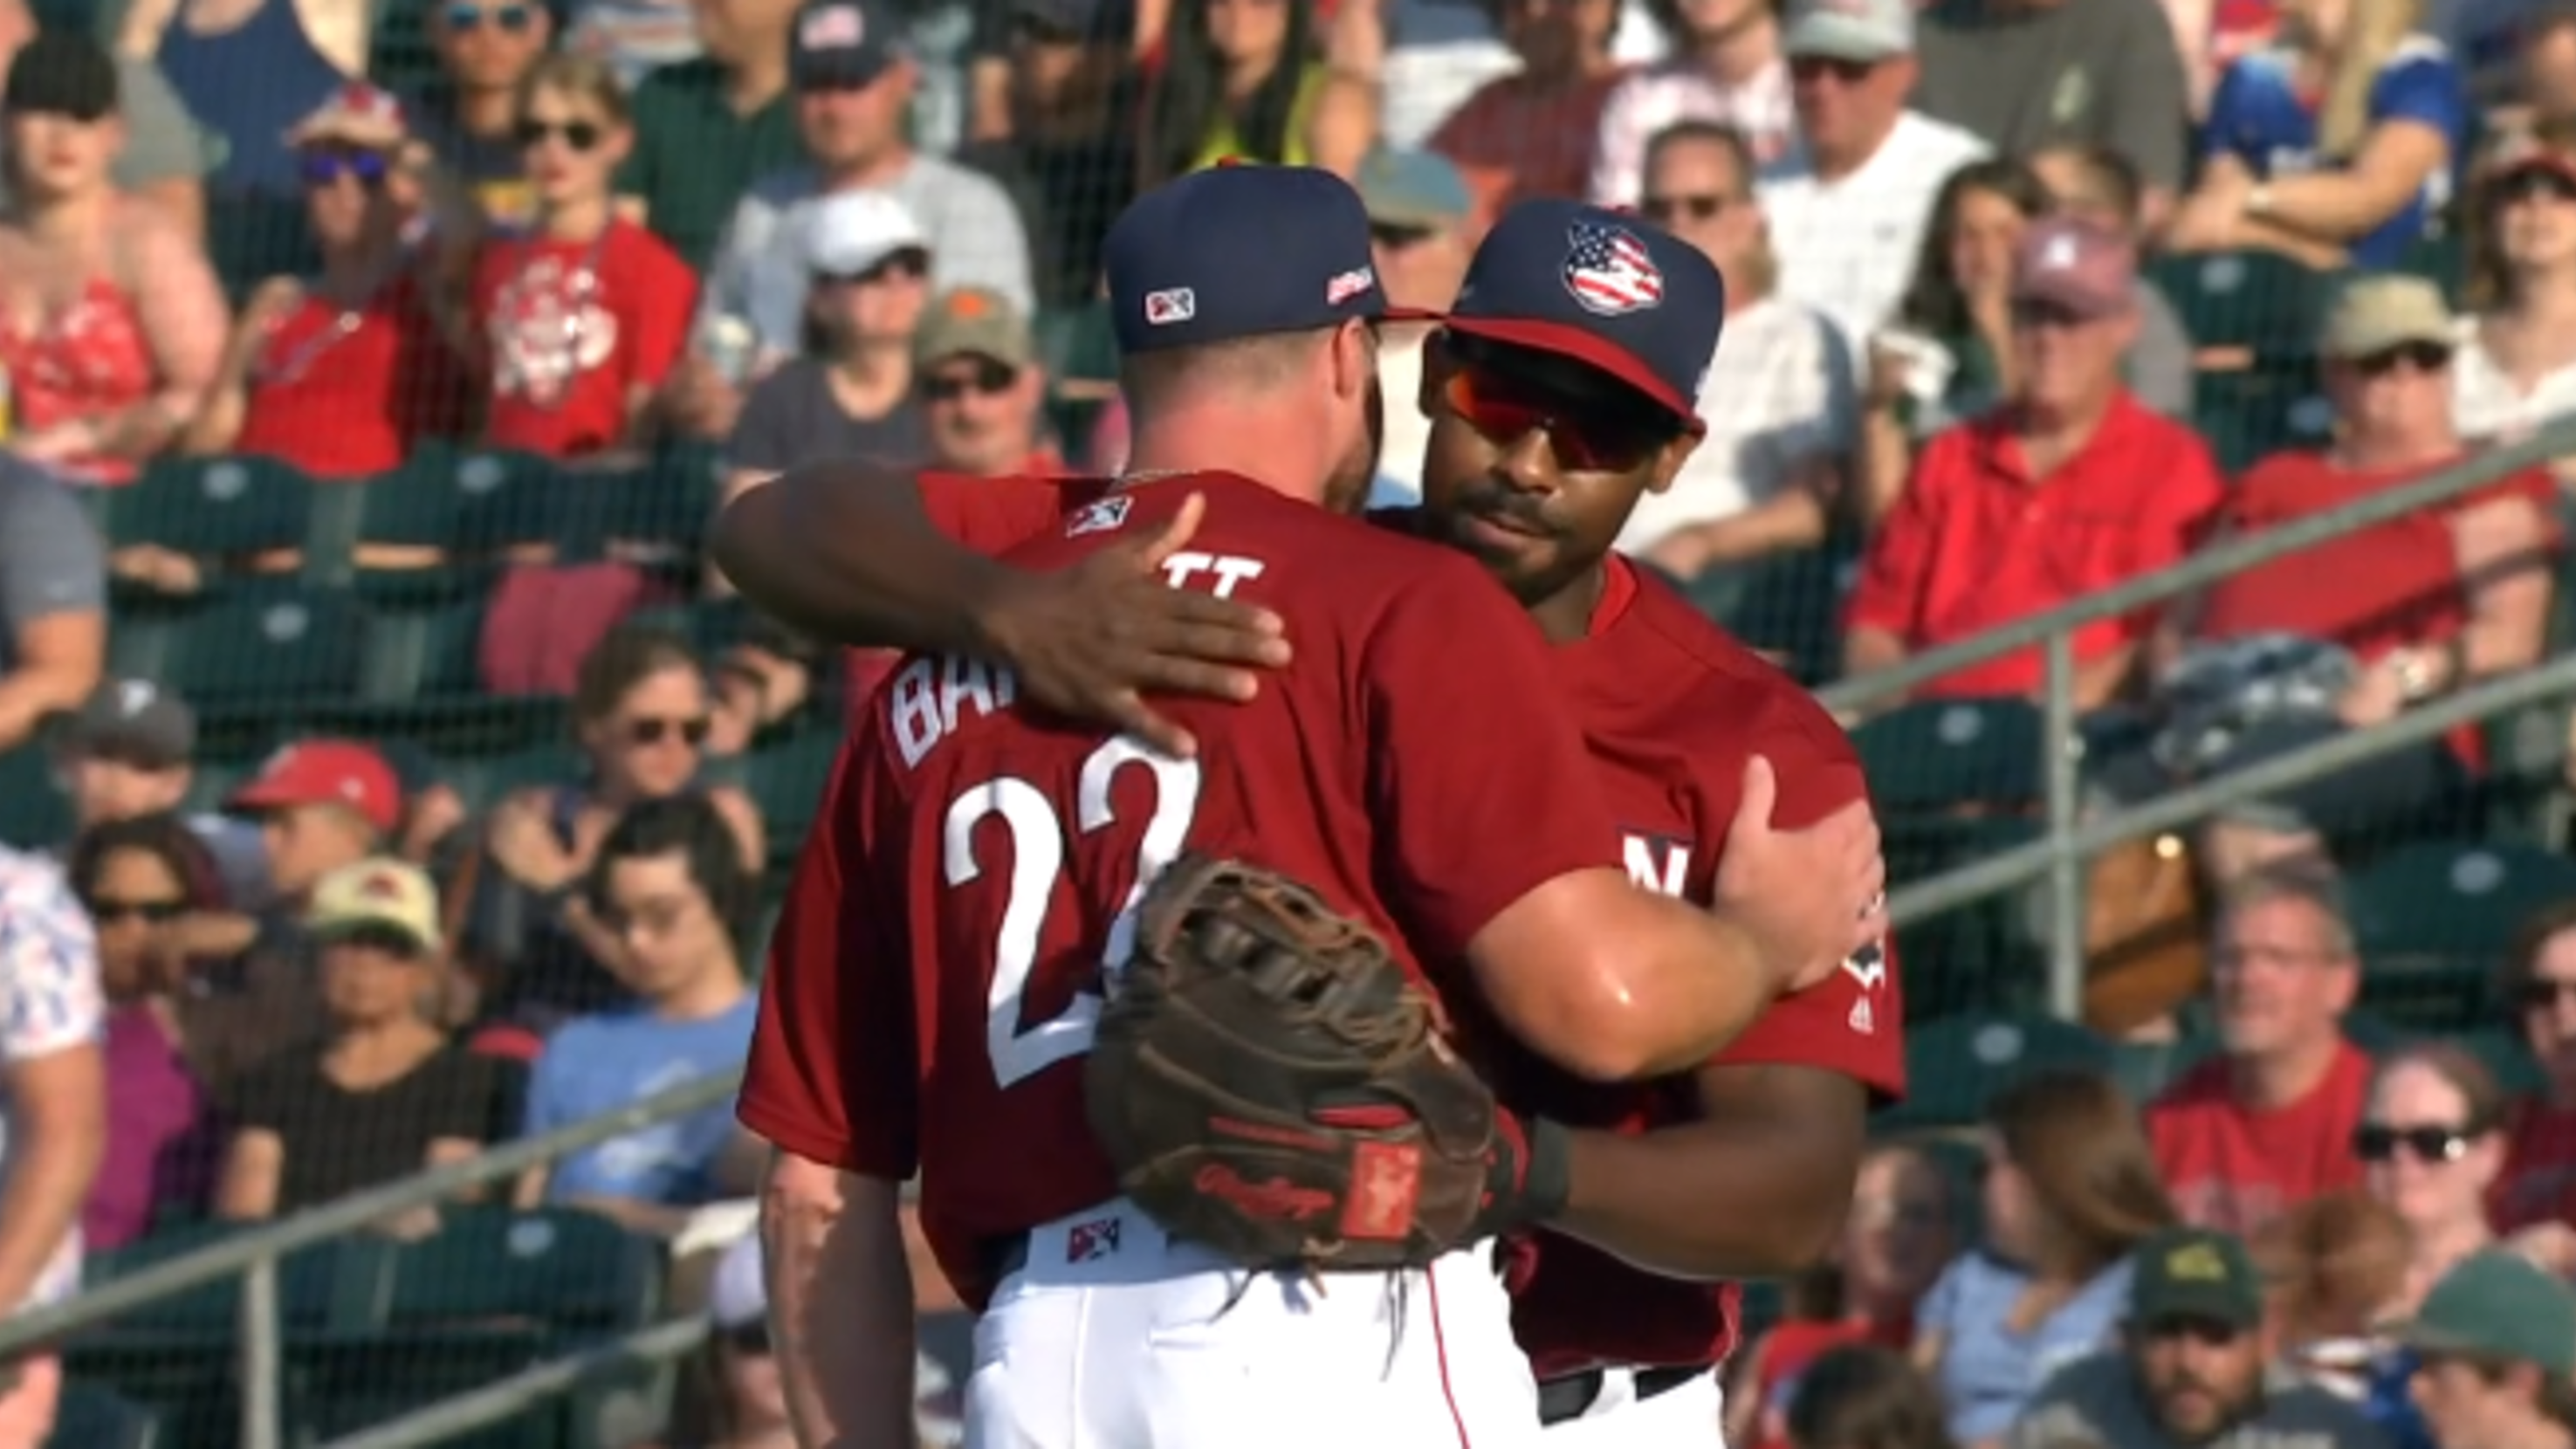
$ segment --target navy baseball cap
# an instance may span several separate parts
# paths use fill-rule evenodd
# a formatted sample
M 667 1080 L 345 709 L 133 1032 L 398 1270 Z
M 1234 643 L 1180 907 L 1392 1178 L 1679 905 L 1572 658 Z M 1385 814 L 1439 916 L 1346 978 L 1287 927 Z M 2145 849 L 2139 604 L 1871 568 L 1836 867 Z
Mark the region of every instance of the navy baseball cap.
M 1356 189 L 1329 171 L 1308 167 L 1227 164 L 1182 176 L 1140 196 L 1115 220 L 1104 242 L 1104 265 L 1119 348 L 1127 354 L 1218 343 L 1262 335 L 1326 329 L 1354 319 L 1424 318 L 1420 312 L 1389 308 L 1374 270 L 1368 213 Z
M 1453 332 L 1567 357 L 1614 376 L 1699 427 L 1696 401 L 1719 340 L 1726 303 L 1725 283 L 1718 269 L 1700 251 L 1635 216 L 1564 200 L 1535 198 L 1506 210 L 1478 247 L 1446 323 Z
M 815 0 L 799 9 L 790 38 L 790 73 L 794 84 L 802 89 L 868 85 L 906 56 L 904 18 L 888 0 Z

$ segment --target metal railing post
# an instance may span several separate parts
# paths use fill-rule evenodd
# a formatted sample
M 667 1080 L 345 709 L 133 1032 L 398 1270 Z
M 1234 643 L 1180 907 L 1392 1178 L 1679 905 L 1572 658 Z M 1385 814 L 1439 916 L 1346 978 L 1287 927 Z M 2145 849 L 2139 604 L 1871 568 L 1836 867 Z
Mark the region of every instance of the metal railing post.
M 241 1322 L 240 1363 L 241 1443 L 244 1449 L 281 1449 L 283 1416 L 282 1405 L 283 1356 L 278 1291 L 278 1259 L 271 1257 L 256 1261 L 248 1268 L 239 1305 Z
M 2085 862 L 2069 848 L 2076 824 L 2080 790 L 2074 637 L 2071 628 L 2049 634 L 2045 647 L 2045 691 L 2042 742 L 2046 840 L 2052 851 L 2047 884 L 2047 914 L 2050 1012 L 2062 1020 L 2074 1021 L 2080 1017 L 2084 970 Z

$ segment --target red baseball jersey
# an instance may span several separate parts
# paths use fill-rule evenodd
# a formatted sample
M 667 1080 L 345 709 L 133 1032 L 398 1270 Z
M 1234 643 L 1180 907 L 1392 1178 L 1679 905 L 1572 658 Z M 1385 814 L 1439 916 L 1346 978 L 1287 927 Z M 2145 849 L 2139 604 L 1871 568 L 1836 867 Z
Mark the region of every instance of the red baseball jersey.
M 1719 853 L 1740 797 L 1742 769 L 1756 752 L 1772 760 L 1780 784 L 1776 820 L 1790 827 L 1808 825 L 1866 794 L 1859 762 L 1843 731 L 1806 690 L 1708 622 L 1668 588 L 1615 558 L 1588 638 L 1553 650 L 1557 683 L 1587 741 L 1596 788 L 1603 791 L 1622 833 L 1629 874 L 1640 886 L 1700 902 L 1713 901 Z M 1734 1346 L 1739 1292 L 1732 1284 L 1693 1283 L 1653 1276 L 1573 1239 L 1542 1234 L 1532 1275 L 1516 1298 L 1515 1329 L 1542 1379 L 1602 1364 L 1695 1365 L 1720 1361 Z M 1717 1058 L 1718 1063 L 1810 1065 L 1849 1075 L 1881 1098 L 1902 1095 L 1904 1080 L 1901 991 L 1891 958 L 1851 963 L 1831 981 L 1775 1004 Z M 1503 1086 L 1515 1104 L 1576 1126 L 1632 1133 L 1687 1121 L 1695 1111 L 1694 1087 L 1686 1077 L 1638 1084 L 1587 1084 L 1517 1051 L 1508 1053 Z
M 1193 490 L 1210 505 L 1192 545 L 1165 564 L 1173 584 L 1259 602 L 1286 618 L 1299 651 L 1250 704 L 1176 700 L 1164 705 L 1202 741 L 1200 758 L 1184 762 L 1045 716 L 1018 699 L 1010 672 L 954 657 L 912 656 L 877 692 L 839 767 L 780 921 L 739 1109 L 745 1124 L 787 1150 L 869 1176 L 903 1180 L 919 1169 L 924 1233 L 962 1298 L 979 1307 L 991 1289 L 980 1264 L 990 1244 L 1114 1198 L 1117 1185 L 1087 1130 L 1080 1061 L 1096 1027 L 1103 970 L 1126 954 L 1140 882 L 1186 848 L 1253 859 L 1294 875 L 1431 963 L 1453 963 L 1493 914 L 1550 878 L 1621 862 L 1618 832 L 1586 770 L 1583 741 L 1557 705 L 1546 645 L 1515 605 L 1465 557 L 1296 502 L 1242 478 L 1207 474 L 1135 487 L 1076 507 L 1011 555 L 1031 567 L 1057 568 L 1128 532 L 1162 524 Z M 1459 973 L 1407 962 L 1437 993 L 1463 1003 Z M 979 501 L 1038 496 L 1015 482 Z

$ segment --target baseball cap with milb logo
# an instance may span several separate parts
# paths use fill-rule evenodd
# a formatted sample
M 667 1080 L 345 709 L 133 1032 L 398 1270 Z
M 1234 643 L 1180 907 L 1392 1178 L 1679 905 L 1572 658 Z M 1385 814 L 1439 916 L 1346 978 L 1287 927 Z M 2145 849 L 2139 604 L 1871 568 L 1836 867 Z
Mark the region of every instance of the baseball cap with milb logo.
M 1717 346 L 1726 307 L 1725 281 L 1702 252 L 1634 216 L 1565 200 L 1535 198 L 1505 211 L 1477 249 L 1445 325 L 1456 333 L 1563 356 L 1613 376 L 1679 416 L 1694 433 L 1704 430 L 1696 400 Z
M 1911 54 L 1915 50 L 1917 0 L 1796 0 L 1788 6 L 1782 42 L 1783 53 L 1793 59 L 1811 58 L 1873 64 Z
M 228 810 L 250 813 L 312 805 L 336 805 L 352 810 L 381 833 L 389 834 L 399 827 L 402 801 L 399 783 L 390 765 L 372 748 L 354 741 L 324 739 L 302 741 L 282 748 L 226 801 Z
M 1327 171 L 1308 167 L 1227 164 L 1183 176 L 1141 195 L 1115 220 L 1104 242 L 1104 263 L 1118 346 L 1128 354 L 1207 345 L 1266 335 L 1327 329 L 1352 320 L 1426 320 L 1423 313 L 1390 308 L 1373 269 L 1369 218 L 1352 185 Z
M 436 889 L 425 872 L 407 862 L 385 857 L 372 857 L 330 872 L 315 884 L 306 917 L 307 929 L 320 938 L 386 934 L 404 940 L 419 954 L 432 954 L 440 949 L 439 906 Z
M 2062 218 L 2040 221 L 2026 231 L 2018 247 L 2013 284 L 2013 300 L 2057 307 L 2087 321 L 2122 314 L 2133 307 L 2137 289 L 2135 251 L 2123 236 L 2088 222 Z
M 829 89 L 866 86 L 906 57 L 904 19 L 887 0 L 821 0 L 803 7 L 797 14 L 791 36 L 790 71 L 794 85 L 801 89 Z

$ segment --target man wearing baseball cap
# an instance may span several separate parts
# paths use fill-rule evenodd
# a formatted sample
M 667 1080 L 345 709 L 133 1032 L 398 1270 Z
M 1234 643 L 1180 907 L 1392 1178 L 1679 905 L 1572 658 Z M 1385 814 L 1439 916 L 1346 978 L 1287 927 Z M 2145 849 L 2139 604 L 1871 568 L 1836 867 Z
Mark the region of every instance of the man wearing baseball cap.
M 2411 1394 L 2435 1443 L 2444 1446 L 2546 1446 L 2563 1449 L 2576 1440 L 2576 1301 L 2567 1285 L 2516 1252 L 2490 1248 L 2462 1260 L 2433 1285 L 2410 1318 L 2390 1327 L 2386 1336 L 2416 1355 Z
M 1797 143 L 1764 173 L 1759 194 L 1780 261 L 1780 294 L 1823 311 L 1857 341 L 1892 315 L 1916 263 L 1919 244 L 1939 190 L 1952 172 L 1991 153 L 1986 143 L 1965 130 L 1920 114 L 1907 105 L 1919 71 L 1915 57 L 1916 0 L 1792 0 L 1786 9 L 1781 44 L 1790 68 Z
M 324 875 L 371 856 L 400 824 L 402 795 L 396 774 L 373 747 L 351 740 L 313 739 L 292 743 L 277 752 L 227 799 L 226 809 L 257 820 L 267 845 L 273 887 L 281 898 L 301 903 Z
M 56 719 L 49 737 L 56 767 L 71 801 L 75 826 L 81 829 L 178 809 L 193 786 L 197 720 L 176 691 L 142 678 L 114 678 L 103 683 L 78 709 Z M 226 900 L 237 909 L 254 909 L 268 898 L 268 869 L 258 829 L 221 813 L 190 815 L 186 824 L 212 854 L 225 884 Z
M 2133 1257 L 2130 1311 L 2121 1345 L 2068 1365 L 2054 1376 L 2016 1422 L 2010 1437 L 2011 1449 L 2047 1449 L 2074 1442 L 2104 1449 L 2191 1449 L 2207 1445 L 2263 1445 L 2270 1449 L 2375 1449 L 2388 1443 L 2381 1430 L 2353 1405 L 2291 1373 L 2274 1358 L 2261 1278 L 2243 1243 L 2231 1234 L 2179 1227 L 2142 1244 Z
M 978 286 L 952 289 L 932 301 L 913 338 L 913 370 L 930 444 L 932 467 L 975 476 L 1048 475 L 1065 472 L 1064 462 L 1043 442 L 1046 381 L 1026 314 L 999 293 Z

